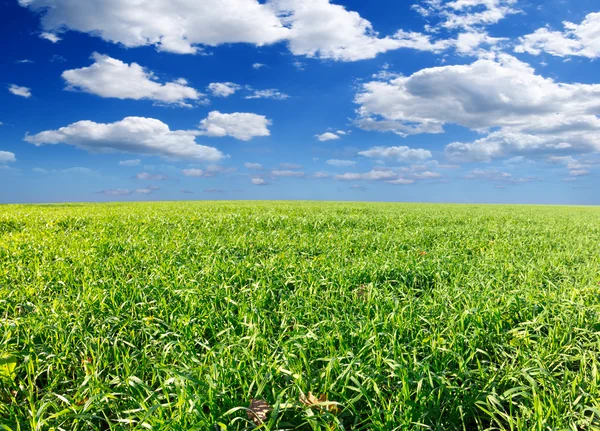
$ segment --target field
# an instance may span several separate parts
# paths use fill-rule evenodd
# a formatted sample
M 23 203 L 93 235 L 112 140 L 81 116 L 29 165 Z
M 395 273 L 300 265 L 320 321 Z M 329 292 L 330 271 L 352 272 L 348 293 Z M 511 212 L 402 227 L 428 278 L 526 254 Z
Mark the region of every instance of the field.
M 600 209 L 580 207 L 473 206 L 405 204 L 200 202 L 196 203 L 163 203 L 0 206 L 0 430 L 240 430 L 244 429 L 351 430 L 600 430 Z

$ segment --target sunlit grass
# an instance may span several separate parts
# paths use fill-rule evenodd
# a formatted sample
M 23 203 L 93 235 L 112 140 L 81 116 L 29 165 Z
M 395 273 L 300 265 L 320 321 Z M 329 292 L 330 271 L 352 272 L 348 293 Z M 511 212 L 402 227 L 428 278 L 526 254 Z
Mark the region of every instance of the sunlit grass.
M 436 429 L 583 430 L 600 428 L 600 208 L 361 204 L 205 202 L 0 207 L 0 427 L 9 430 L 98 430 L 143 429 L 166 430 L 233 430 L 257 427 L 245 410 L 253 400 L 265 400 L 273 409 L 259 429 L 344 430 Z M 306 402 L 308 392 L 340 404 L 316 406 Z

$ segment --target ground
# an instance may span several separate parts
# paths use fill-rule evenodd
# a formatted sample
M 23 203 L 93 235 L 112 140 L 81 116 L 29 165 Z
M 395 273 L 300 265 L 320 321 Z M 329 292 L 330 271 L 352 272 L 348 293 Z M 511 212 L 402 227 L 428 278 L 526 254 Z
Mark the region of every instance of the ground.
M 113 429 L 200 430 L 250 429 L 351 430 L 600 429 L 600 207 L 567 207 L 261 202 L 148 203 L 0 206 L 0 427 L 9 430 L 100 430 Z

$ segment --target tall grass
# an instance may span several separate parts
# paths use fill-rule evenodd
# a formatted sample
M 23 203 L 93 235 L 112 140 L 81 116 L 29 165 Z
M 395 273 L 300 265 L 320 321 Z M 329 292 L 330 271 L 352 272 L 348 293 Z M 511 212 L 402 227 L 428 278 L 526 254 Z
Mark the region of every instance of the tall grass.
M 206 202 L 0 207 L 0 428 L 7 430 L 120 430 L 125 429 L 192 430 L 292 429 L 305 430 L 600 430 L 600 208 L 430 205 Z M 253 399 L 266 402 L 272 410 L 262 421 L 247 412 Z M 307 402 L 309 392 L 324 401 L 318 404 Z

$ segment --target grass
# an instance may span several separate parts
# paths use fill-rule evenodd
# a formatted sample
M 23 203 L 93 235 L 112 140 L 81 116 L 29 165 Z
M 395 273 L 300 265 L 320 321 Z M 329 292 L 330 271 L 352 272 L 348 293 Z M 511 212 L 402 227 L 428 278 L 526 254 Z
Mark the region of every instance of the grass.
M 600 430 L 600 209 L 577 207 L 475 206 L 399 204 L 359 204 L 206 202 L 202 203 L 166 203 L 0 206 L 0 430 L 240 430 L 244 429 L 351 430 Z M 259 418 L 247 412 L 250 402 L 268 404 L 273 411 Z

